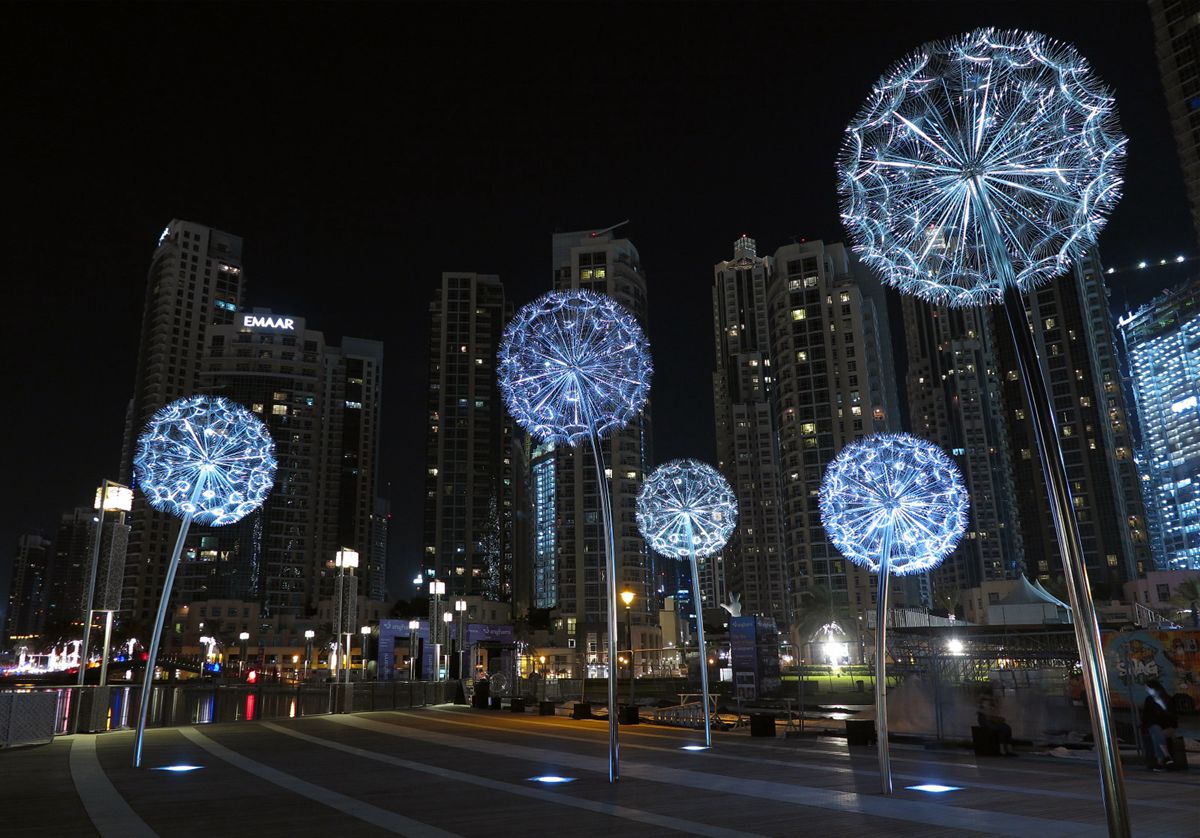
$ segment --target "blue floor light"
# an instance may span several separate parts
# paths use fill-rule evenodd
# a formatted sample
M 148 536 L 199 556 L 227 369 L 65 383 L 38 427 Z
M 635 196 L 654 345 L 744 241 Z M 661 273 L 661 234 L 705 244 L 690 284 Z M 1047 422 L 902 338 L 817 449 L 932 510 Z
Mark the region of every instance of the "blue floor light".
M 938 784 L 923 784 L 919 785 L 909 786 L 905 789 L 935 794 L 939 794 L 948 792 L 961 790 L 961 787 L 950 786 Z
M 203 766 L 187 764 L 175 764 L 177 765 L 162 766 L 154 768 L 154 770 L 165 771 L 175 773 L 186 773 L 201 769 Z
M 556 775 L 542 775 L 529 778 L 529 781 L 552 785 L 563 784 L 573 782 L 576 778 L 567 777 Z

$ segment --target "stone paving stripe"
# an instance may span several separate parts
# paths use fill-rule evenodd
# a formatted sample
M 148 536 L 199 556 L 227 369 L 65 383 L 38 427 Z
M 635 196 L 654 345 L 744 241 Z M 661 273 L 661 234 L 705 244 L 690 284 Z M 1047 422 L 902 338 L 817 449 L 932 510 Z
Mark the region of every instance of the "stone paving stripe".
M 1026 838 L 1030 835 L 1078 836 L 1104 836 L 1107 832 L 1102 828 L 1088 824 L 886 797 L 866 795 L 771 781 L 742 779 L 732 784 L 727 777 L 702 772 L 622 761 L 622 776 L 690 787 L 718 793 L 755 797 L 816 808 L 992 834 Z M 360 727 L 389 735 L 416 739 L 453 748 L 480 751 L 528 761 L 548 761 L 582 770 L 607 773 L 607 758 L 590 757 L 506 743 L 495 743 L 443 733 L 409 728 L 347 716 L 321 717 L 322 721 Z M 407 712 L 394 715 L 418 718 Z
M 297 794 L 343 812 L 356 818 L 396 834 L 418 838 L 462 838 L 455 834 L 380 808 L 308 782 L 243 756 L 216 742 L 193 728 L 181 727 L 177 731 L 194 744 L 220 759 L 240 769 Z
M 964 778 L 956 781 L 972 789 L 996 791 L 1092 802 L 1097 801 L 1096 794 L 1031 787 L 1025 787 L 980 781 L 967 773 L 976 770 L 975 766 L 965 763 L 937 763 L 957 770 Z M 729 753 L 729 748 L 714 748 L 709 751 L 696 754 L 694 758 L 706 760 L 723 760 L 762 765 L 776 765 L 793 769 L 809 755 L 808 751 L 794 750 L 795 760 L 789 761 L 758 756 L 746 756 Z M 1181 803 L 1159 800 L 1130 800 L 1130 806 L 1143 806 L 1153 809 L 1170 809 L 1182 811 L 1195 811 L 1195 804 Z M 854 775 L 863 773 L 878 774 L 877 768 L 823 763 L 819 766 L 822 771 Z M 673 754 L 679 749 L 628 741 L 628 736 L 621 748 Z M 537 732 L 535 736 L 579 743 L 595 742 L 579 736 Z M 893 777 L 914 783 L 930 782 L 928 772 L 921 774 L 893 772 Z M 495 731 L 497 727 L 456 720 L 439 719 L 439 723 Z M 811 756 L 824 755 L 846 756 L 835 752 L 817 751 Z M 540 724 L 540 726 L 562 730 L 562 725 Z M 916 760 L 899 760 L 893 757 L 892 762 L 916 762 Z M 525 725 L 539 725 L 528 720 L 522 720 Z M 1043 772 L 1037 772 L 1049 776 L 1061 776 Z M 948 778 L 943 775 L 939 782 L 945 782 Z
M 305 734 L 270 722 L 263 722 L 264 727 L 285 735 L 361 757 L 452 780 L 559 805 L 563 805 L 679 831 L 686 834 L 719 838 L 766 838 L 758 834 L 733 830 L 617 805 L 582 799 L 521 786 L 480 776 L 412 761 Z
M 157 834 L 139 817 L 119 793 L 103 771 L 96 753 L 96 741 L 98 737 L 94 735 L 76 735 L 71 741 L 69 757 L 70 773 L 78 794 L 90 819 L 102 838 L 157 838 Z

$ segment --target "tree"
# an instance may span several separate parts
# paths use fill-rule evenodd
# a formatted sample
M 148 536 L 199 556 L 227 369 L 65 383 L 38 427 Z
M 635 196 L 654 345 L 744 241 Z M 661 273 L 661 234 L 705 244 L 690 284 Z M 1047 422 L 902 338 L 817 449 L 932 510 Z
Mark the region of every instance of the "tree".
M 845 623 L 849 616 L 849 607 L 844 595 L 836 595 L 827 585 L 819 584 L 800 592 L 800 599 L 796 614 L 796 619 L 792 627 L 795 642 L 798 648 L 809 646 L 822 627 L 831 623 Z M 807 654 L 803 657 L 811 660 L 811 654 Z

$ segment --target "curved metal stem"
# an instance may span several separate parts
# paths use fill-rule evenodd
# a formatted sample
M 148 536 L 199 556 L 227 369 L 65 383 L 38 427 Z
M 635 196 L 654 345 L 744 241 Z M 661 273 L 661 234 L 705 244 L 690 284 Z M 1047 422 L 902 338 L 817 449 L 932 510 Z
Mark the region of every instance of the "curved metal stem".
M 693 584 L 693 594 L 696 617 L 702 694 L 701 694 L 704 717 L 705 743 L 706 747 L 712 749 L 710 712 L 708 703 L 709 697 L 709 690 L 706 648 L 704 633 L 701 591 L 697 555 L 695 549 L 692 523 L 690 517 L 687 520 L 687 529 Z
M 1123 774 L 1111 719 L 1108 684 L 1096 612 L 1091 595 L 1082 543 L 1061 448 L 1059 432 L 1052 408 L 1053 401 L 1030 329 L 1028 317 L 1011 262 L 984 189 L 972 181 L 970 188 L 979 205 L 984 243 L 990 260 L 1002 284 L 1004 310 L 1015 347 L 1019 370 L 1031 416 L 1031 423 L 1047 488 L 1048 499 L 1062 560 L 1086 692 L 1092 712 L 1091 718 L 1109 834 L 1115 838 L 1127 838 L 1131 834 Z
M 593 432 L 590 437 L 596 469 L 597 491 L 600 501 L 606 560 L 608 615 L 608 710 L 609 732 L 609 780 L 613 783 L 619 779 L 617 691 L 617 633 L 615 541 L 611 510 L 610 489 L 604 471 L 603 459 L 597 434 Z M 586 403 L 584 409 L 590 427 L 596 427 Z
M 875 677 L 876 726 L 878 756 L 882 794 L 889 795 L 893 793 L 893 784 L 891 775 L 886 702 L 887 685 L 886 674 L 886 634 L 888 610 L 887 605 L 890 575 L 889 562 L 893 539 L 893 527 L 889 524 L 884 531 L 882 539 L 877 598 Z
M 192 514 L 188 513 L 183 518 L 175 546 L 169 562 L 148 652 L 142 687 L 138 721 L 135 737 L 133 768 L 140 767 L 144 735 L 152 693 L 153 681 L 159 647 L 172 587 L 180 559 L 182 549 L 192 521 Z M 199 488 L 202 481 L 198 481 L 197 489 L 193 495 L 193 505 L 199 496 Z

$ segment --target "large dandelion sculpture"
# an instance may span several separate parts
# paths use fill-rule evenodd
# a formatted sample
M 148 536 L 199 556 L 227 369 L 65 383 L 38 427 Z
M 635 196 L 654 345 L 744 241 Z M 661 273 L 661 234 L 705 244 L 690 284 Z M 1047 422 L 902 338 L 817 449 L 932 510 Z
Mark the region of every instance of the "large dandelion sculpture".
M 170 595 L 185 539 L 193 521 L 208 526 L 225 526 L 236 522 L 260 507 L 272 488 L 277 465 L 274 454 L 274 443 L 265 425 L 246 408 L 220 397 L 194 396 L 170 403 L 156 413 L 139 439 L 133 464 L 138 485 L 152 507 L 182 519 L 180 530 L 169 562 L 148 652 L 135 740 L 134 767 L 139 767 L 159 644 Z
M 887 602 L 890 576 L 924 572 L 937 566 L 954 549 L 967 527 L 969 499 L 958 467 L 937 445 L 906 434 L 879 434 L 863 438 L 845 447 L 826 469 L 819 492 L 820 518 L 831 541 L 848 560 L 878 575 L 876 634 L 876 726 L 882 789 L 885 794 L 892 794 L 886 711 L 886 646 Z
M 505 329 L 498 356 L 501 393 L 514 420 L 540 442 L 562 443 L 573 446 L 588 439 L 593 453 L 603 526 L 606 561 L 608 613 L 608 662 L 609 766 L 610 782 L 618 780 L 617 649 L 617 623 L 615 549 L 610 490 L 599 442 L 602 435 L 622 429 L 638 415 L 647 400 L 652 366 L 645 334 L 633 316 L 609 297 L 584 290 L 551 292 L 523 307 Z
M 1021 293 L 1056 277 L 1092 246 L 1119 196 L 1127 144 L 1118 124 L 1114 98 L 1073 47 L 1036 33 L 983 29 L 922 47 L 884 74 L 847 130 L 838 168 L 843 221 L 857 252 L 891 285 L 936 305 L 965 306 L 1002 302 L 1013 339 L 1047 486 L 1069 592 L 1089 700 L 1110 832 L 1128 835 L 1128 815 L 1111 722 L 1099 633 L 1049 391 L 1030 331 Z
M 639 529 L 650 547 L 660 554 L 677 559 L 690 558 L 696 616 L 705 728 L 705 747 L 712 748 L 707 663 L 703 626 L 698 558 L 712 556 L 723 548 L 735 528 L 737 517 L 737 501 L 726 479 L 711 466 L 691 459 L 672 460 L 657 468 L 644 482 L 637 498 L 636 517 Z

